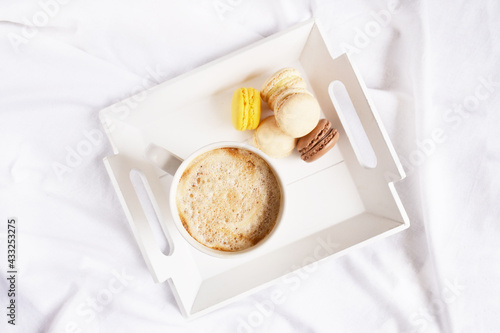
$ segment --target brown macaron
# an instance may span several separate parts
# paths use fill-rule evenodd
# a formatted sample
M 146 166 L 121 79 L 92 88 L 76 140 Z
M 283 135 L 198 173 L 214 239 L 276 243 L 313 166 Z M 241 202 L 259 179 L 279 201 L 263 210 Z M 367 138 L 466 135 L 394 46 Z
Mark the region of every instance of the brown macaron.
M 321 119 L 316 126 L 310 133 L 299 139 L 297 145 L 297 149 L 301 155 L 301 159 L 307 162 L 312 162 L 318 159 L 324 155 L 335 146 L 339 138 L 339 132 L 332 126 L 331 122 L 326 119 Z

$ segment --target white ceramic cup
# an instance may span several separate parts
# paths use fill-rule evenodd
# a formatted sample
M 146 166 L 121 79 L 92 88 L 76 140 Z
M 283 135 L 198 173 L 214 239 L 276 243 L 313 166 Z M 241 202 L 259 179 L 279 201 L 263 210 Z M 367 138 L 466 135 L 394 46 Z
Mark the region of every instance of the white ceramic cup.
M 147 153 L 148 158 L 156 165 L 173 176 L 173 180 L 170 188 L 169 199 L 170 208 L 174 222 L 178 230 L 185 240 L 195 248 L 204 253 L 214 256 L 227 258 L 241 255 L 252 251 L 262 246 L 275 233 L 283 219 L 286 203 L 285 187 L 283 181 L 269 157 L 257 149 L 247 144 L 236 142 L 217 142 L 203 147 L 193 153 L 187 158 L 183 160 L 160 147 L 156 146 L 149 146 Z M 265 160 L 272 170 L 279 184 L 281 193 L 280 208 L 278 216 L 274 227 L 265 237 L 256 244 L 250 247 L 240 251 L 225 251 L 213 249 L 202 244 L 192 237 L 184 227 L 179 216 L 176 201 L 177 190 L 178 184 L 185 170 L 195 158 L 204 153 L 219 148 L 238 148 L 247 150 L 252 152 Z

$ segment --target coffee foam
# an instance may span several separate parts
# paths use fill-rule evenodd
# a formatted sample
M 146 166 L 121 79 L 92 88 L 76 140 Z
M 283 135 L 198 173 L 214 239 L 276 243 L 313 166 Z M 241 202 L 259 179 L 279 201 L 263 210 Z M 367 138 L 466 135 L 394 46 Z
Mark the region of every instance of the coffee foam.
M 260 157 L 256 154 L 247 150 L 238 148 L 219 148 L 205 153 L 195 158 L 185 170 L 178 184 L 176 201 L 179 215 L 185 229 L 200 243 L 213 249 L 227 251 L 239 251 L 254 245 L 264 238 L 274 227 L 280 210 L 281 193 L 280 186 L 270 166 Z

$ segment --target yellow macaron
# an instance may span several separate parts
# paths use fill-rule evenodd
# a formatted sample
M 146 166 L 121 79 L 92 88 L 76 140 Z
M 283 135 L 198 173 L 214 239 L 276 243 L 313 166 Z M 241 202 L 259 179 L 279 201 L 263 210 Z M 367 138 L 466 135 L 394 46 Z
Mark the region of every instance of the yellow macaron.
M 253 88 L 239 88 L 234 92 L 231 107 L 231 111 L 232 123 L 235 129 L 241 131 L 254 129 L 258 127 L 260 121 L 261 111 L 261 100 L 259 91 Z

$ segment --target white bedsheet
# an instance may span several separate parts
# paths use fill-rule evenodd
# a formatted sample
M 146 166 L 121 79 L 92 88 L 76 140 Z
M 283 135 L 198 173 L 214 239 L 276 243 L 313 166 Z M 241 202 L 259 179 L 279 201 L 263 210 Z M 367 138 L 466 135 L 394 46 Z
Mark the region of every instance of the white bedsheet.
M 486 332 L 500 332 L 500 225 L 500 2 L 496 1 L 273 1 L 211 0 L 191 2 L 148 0 L 128 1 L 35 0 L 0 2 L 0 225 L 1 234 L 0 317 L 2 332 Z M 351 252 L 338 259 L 327 259 L 312 272 L 301 272 L 293 286 L 282 282 L 191 322 L 182 318 L 168 284 L 154 284 L 138 249 L 101 159 L 112 152 L 98 119 L 98 111 L 104 107 L 311 17 L 319 18 L 333 53 L 349 52 L 362 75 L 407 172 L 407 179 L 396 186 L 411 220 L 411 229 Z M 6 224 L 11 215 L 18 218 L 18 274 L 16 327 L 7 324 Z M 283 303 L 269 303 L 274 290 L 284 290 Z

